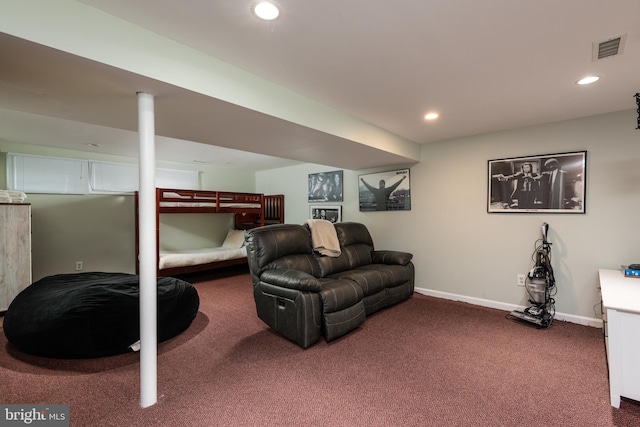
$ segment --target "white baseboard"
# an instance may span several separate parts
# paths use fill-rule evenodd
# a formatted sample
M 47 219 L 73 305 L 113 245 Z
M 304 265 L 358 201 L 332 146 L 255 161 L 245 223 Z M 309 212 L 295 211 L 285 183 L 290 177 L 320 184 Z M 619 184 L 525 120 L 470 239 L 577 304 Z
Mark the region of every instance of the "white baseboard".
M 422 288 L 415 288 L 415 292 L 421 294 L 444 299 L 463 302 L 510 312 L 514 310 L 522 310 L 527 307 L 517 305 L 472 297 L 438 291 Z M 556 312 L 555 319 L 592 327 L 603 328 L 603 323 L 601 319 L 579 316 Z

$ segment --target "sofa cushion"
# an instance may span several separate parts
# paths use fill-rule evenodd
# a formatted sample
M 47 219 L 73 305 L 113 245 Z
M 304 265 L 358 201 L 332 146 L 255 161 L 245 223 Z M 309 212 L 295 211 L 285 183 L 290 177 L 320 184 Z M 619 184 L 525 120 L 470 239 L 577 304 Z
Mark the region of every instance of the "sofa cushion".
M 411 269 L 404 266 L 396 265 L 370 264 L 351 270 L 349 270 L 332 275 L 331 278 L 352 280 L 358 284 L 362 289 L 365 296 L 372 295 L 386 288 L 397 286 L 411 279 Z
M 372 247 L 365 244 L 353 244 L 346 247 L 342 247 L 341 255 L 337 257 L 331 257 L 315 254 L 316 260 L 319 266 L 321 275 L 320 277 L 327 277 L 337 273 L 357 268 L 364 265 L 370 264 L 373 262 L 372 255 Z
M 386 288 L 393 287 L 412 279 L 413 269 L 407 266 L 397 265 L 375 264 L 370 264 L 356 269 L 356 271 L 361 271 L 374 272 L 383 276 L 384 283 Z
M 362 300 L 363 296 L 363 291 L 354 281 L 334 279 L 324 280 L 321 279 L 322 290 L 320 292 L 320 296 L 322 303 L 322 309 L 323 313 L 331 313 L 353 306 Z
M 373 248 L 373 241 L 367 228 L 364 224 L 351 222 L 344 222 L 340 223 L 336 223 L 335 226 L 339 241 L 341 246 L 349 246 L 353 244 L 362 243 L 367 245 Z
M 320 269 L 313 255 L 308 228 L 301 225 L 289 224 L 276 224 L 252 229 L 246 232 L 247 252 L 253 281 L 255 284 L 263 271 L 275 269 L 289 269 L 302 271 L 320 278 Z
M 347 269 L 352 269 L 372 263 L 372 253 L 374 249 L 373 241 L 367 227 L 363 224 L 350 222 L 336 223 L 335 227 L 342 250 L 347 260 Z
M 363 243 L 356 243 L 343 248 L 343 252 L 347 260 L 348 269 L 353 269 L 357 268 L 361 266 L 368 265 L 372 263 L 372 257 L 373 247 Z
M 348 259 L 346 255 L 343 251 L 340 256 L 336 257 L 323 256 L 319 254 L 315 254 L 316 261 L 319 267 L 320 271 L 320 277 L 326 277 L 336 273 L 344 271 L 349 269 Z

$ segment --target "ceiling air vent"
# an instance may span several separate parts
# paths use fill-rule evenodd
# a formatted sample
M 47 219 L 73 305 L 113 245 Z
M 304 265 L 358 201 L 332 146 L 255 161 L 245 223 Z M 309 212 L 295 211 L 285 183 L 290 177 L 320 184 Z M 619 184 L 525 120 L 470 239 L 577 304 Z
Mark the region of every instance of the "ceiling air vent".
M 592 60 L 595 61 L 613 56 L 619 55 L 623 52 L 627 37 L 627 34 L 623 34 L 625 35 L 615 37 L 602 41 L 593 43 Z

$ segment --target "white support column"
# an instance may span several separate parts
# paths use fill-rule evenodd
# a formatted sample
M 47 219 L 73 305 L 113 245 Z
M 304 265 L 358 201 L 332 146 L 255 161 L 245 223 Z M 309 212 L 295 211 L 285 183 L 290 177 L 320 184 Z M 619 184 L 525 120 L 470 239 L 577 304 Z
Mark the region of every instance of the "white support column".
M 156 242 L 156 201 L 155 178 L 156 173 L 155 154 L 154 99 L 150 94 L 138 92 L 139 140 L 140 144 L 139 165 L 139 231 L 140 251 L 139 255 L 140 269 L 140 337 L 141 341 L 140 358 L 140 381 L 141 407 L 147 407 L 157 403 L 157 275 Z

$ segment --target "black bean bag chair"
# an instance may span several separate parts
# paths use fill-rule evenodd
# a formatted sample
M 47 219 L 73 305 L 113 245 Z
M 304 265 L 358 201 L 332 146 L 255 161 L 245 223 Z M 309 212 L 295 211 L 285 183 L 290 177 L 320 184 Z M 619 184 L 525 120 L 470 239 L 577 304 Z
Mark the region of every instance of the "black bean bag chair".
M 4 332 L 8 340 L 23 352 L 39 356 L 59 358 L 90 358 L 114 355 L 131 351 L 130 347 L 140 339 L 139 300 L 139 276 L 130 274 L 93 272 L 87 273 L 53 275 L 35 282 L 18 294 L 7 309 L 4 319 Z M 196 289 L 189 283 L 172 277 L 160 277 L 157 281 L 158 326 L 158 342 L 172 338 L 188 328 L 198 312 L 199 298 Z

